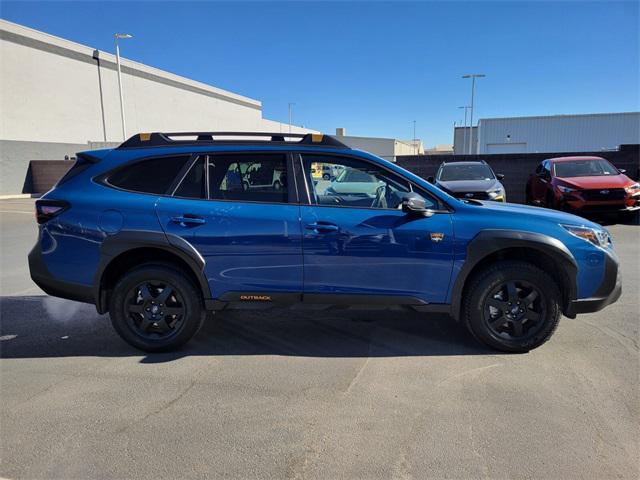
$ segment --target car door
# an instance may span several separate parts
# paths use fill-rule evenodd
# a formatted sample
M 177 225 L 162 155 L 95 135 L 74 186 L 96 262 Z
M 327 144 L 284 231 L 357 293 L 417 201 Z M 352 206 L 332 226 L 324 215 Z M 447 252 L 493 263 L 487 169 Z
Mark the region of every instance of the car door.
M 299 184 L 304 184 L 307 197 L 301 206 L 301 216 L 303 232 L 304 282 L 305 299 L 311 301 L 316 296 L 354 295 L 367 295 L 363 303 L 387 300 L 391 303 L 404 303 L 392 297 L 406 297 L 430 303 L 443 303 L 446 297 L 452 268 L 454 236 L 450 212 L 446 211 L 429 217 L 408 216 L 399 208 L 403 194 L 415 188 L 406 180 L 394 173 L 372 162 L 347 156 L 303 154 L 299 158 Z M 311 164 L 335 165 L 342 170 L 339 177 L 332 181 L 311 177 Z M 438 209 L 437 200 L 424 192 L 418 193 L 426 195 L 431 207 Z M 354 181 L 340 182 L 340 175 Z M 345 188 L 352 184 L 352 192 Z
M 533 202 L 538 203 L 544 202 L 547 188 L 548 180 L 548 172 L 545 167 L 545 164 L 548 163 L 546 160 L 539 164 L 531 180 L 531 198 Z
M 277 300 L 277 293 L 302 292 L 302 242 L 296 193 L 286 185 L 278 191 L 271 185 L 247 189 L 243 185 L 243 174 L 251 164 L 256 163 L 282 169 L 284 184 L 291 168 L 288 153 L 251 153 L 214 153 L 197 157 L 171 196 L 161 197 L 157 205 L 157 212 L 165 232 L 181 237 L 192 245 L 205 260 L 205 272 L 213 297 L 237 301 L 247 293 L 266 294 L 261 297 Z

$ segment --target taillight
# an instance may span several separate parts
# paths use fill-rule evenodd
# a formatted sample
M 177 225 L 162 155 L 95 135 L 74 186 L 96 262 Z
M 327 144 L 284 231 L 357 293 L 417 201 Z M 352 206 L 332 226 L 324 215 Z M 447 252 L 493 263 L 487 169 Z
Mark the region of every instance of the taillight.
M 70 207 L 69 203 L 65 201 L 57 200 L 36 200 L 36 219 L 38 224 L 42 224 L 57 216 Z

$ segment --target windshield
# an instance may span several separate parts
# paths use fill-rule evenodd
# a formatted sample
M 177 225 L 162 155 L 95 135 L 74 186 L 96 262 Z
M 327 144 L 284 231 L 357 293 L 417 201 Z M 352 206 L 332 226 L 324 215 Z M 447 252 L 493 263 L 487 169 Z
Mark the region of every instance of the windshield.
M 345 182 L 365 182 L 367 183 L 376 182 L 376 178 L 362 170 L 346 167 L 338 176 L 335 181 L 340 183 Z
M 603 159 L 599 159 L 595 160 L 587 160 L 565 161 L 554 163 L 555 176 L 560 177 L 572 177 L 595 176 L 618 175 L 619 173 L 617 169 L 607 161 Z
M 489 180 L 494 179 L 494 174 L 488 165 L 482 164 L 468 164 L 464 165 L 448 164 L 442 167 L 440 171 L 439 180 L 444 181 L 476 180 Z

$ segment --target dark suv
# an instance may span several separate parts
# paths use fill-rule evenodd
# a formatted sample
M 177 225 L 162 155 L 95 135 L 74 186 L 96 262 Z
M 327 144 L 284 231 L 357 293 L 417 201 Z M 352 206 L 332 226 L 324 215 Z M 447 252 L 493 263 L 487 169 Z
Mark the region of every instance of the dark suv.
M 499 201 L 506 202 L 506 193 L 504 187 L 500 181 L 505 177 L 501 174 L 495 174 L 491 168 L 486 162 L 482 161 L 473 161 L 443 162 L 438 169 L 435 177 L 429 177 L 429 181 L 456 198 Z
M 498 350 L 521 352 L 537 347 L 551 336 L 561 316 L 596 311 L 617 300 L 621 293 L 617 260 L 609 233 L 600 226 L 573 215 L 539 208 L 473 200 L 460 201 L 398 166 L 367 153 L 348 148 L 332 137 L 313 134 L 223 133 L 164 134 L 137 134 L 117 148 L 80 153 L 74 166 L 53 189 L 35 203 L 40 236 L 28 258 L 32 279 L 49 294 L 95 304 L 99 313 L 109 312 L 115 329 L 130 344 L 148 351 L 168 350 L 186 342 L 199 330 L 207 311 L 299 304 L 405 308 L 425 312 L 445 312 L 464 324 L 477 339 Z M 313 179 L 311 165 L 327 165 L 341 172 L 333 181 Z M 243 185 L 243 175 L 256 165 L 268 174 L 259 182 Z

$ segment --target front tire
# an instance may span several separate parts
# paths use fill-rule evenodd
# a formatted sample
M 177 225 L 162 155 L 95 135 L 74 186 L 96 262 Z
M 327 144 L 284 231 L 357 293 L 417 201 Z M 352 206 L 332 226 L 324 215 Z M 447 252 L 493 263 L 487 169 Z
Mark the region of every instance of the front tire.
M 122 276 L 116 285 L 110 300 L 110 315 L 113 326 L 118 333 L 126 342 L 135 347 L 148 352 L 157 352 L 174 350 L 189 341 L 199 330 L 205 317 L 205 313 L 201 296 L 191 280 L 175 268 L 163 265 L 145 265 L 134 269 Z
M 479 341 L 495 349 L 507 352 L 526 352 L 540 346 L 550 338 L 557 327 L 561 316 L 560 291 L 554 280 L 548 274 L 531 264 L 517 261 L 503 261 L 493 264 L 473 278 L 465 294 L 463 315 L 464 321 L 471 334 Z

